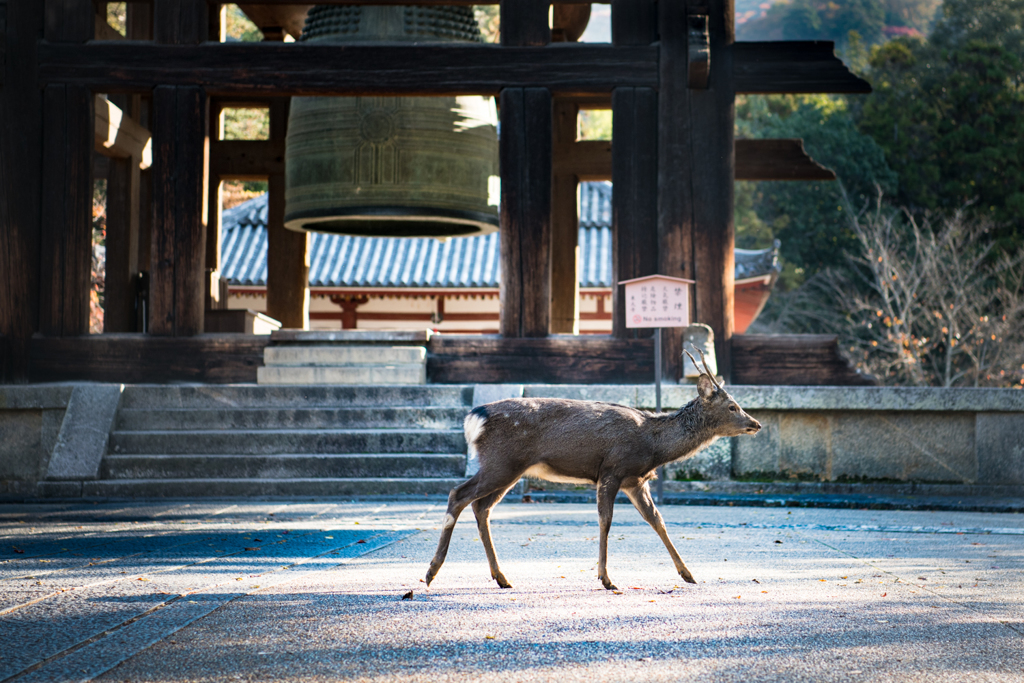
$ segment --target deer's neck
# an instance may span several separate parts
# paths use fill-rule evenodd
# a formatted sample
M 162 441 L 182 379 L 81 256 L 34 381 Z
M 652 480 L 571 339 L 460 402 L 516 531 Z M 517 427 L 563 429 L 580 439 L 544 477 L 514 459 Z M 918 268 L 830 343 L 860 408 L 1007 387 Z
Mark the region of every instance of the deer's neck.
M 691 456 L 712 442 L 716 436 L 708 422 L 699 400 L 696 399 L 674 413 L 652 418 L 652 425 L 655 430 L 654 446 L 655 456 L 659 466 Z

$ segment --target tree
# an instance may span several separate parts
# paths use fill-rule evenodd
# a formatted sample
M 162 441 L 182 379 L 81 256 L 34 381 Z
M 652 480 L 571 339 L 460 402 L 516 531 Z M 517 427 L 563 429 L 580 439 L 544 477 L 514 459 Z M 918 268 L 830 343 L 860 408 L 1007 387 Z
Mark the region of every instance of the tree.
M 738 134 L 749 137 L 784 138 L 803 138 L 806 151 L 818 162 L 834 170 L 857 206 L 869 201 L 878 185 L 888 192 L 895 192 L 898 185 L 897 175 L 887 166 L 882 149 L 868 136 L 858 131 L 845 99 L 825 96 L 809 96 L 800 98 L 748 98 L 737 108 L 741 119 Z M 781 254 L 784 260 L 808 276 L 824 268 L 845 263 L 847 252 L 857 250 L 856 238 L 849 228 L 838 183 L 833 182 L 761 182 L 755 188 L 737 188 L 737 232 L 741 241 L 751 227 L 763 235 L 763 224 L 771 225 L 771 234 L 763 236 L 769 241 L 776 237 L 782 241 Z M 758 222 L 749 217 L 751 206 Z M 788 284 L 798 284 L 799 278 L 791 278 Z

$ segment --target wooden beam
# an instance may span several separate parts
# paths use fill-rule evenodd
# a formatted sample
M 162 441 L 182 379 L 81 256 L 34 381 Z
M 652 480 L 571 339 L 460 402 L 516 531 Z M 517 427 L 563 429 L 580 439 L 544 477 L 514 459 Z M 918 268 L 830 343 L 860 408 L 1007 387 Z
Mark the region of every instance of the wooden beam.
M 650 338 L 621 340 L 601 335 L 561 335 L 538 339 L 509 339 L 494 335 L 435 335 L 428 344 L 427 370 L 428 380 L 433 383 L 518 383 L 527 382 L 550 383 L 648 383 L 653 375 L 653 342 Z
M 575 175 L 579 181 L 598 181 L 611 180 L 612 170 L 612 140 L 588 140 L 587 141 L 559 142 L 555 144 L 553 160 L 555 175 Z
M 43 2 L 45 9 L 45 21 L 43 35 L 46 41 L 68 43 L 81 43 L 93 39 L 95 28 L 95 7 L 92 0 L 35 0 Z
M 616 86 L 658 87 L 658 52 L 657 47 L 559 43 L 542 48 L 467 44 L 447 44 L 440 46 L 402 45 L 317 45 L 269 43 L 227 44 L 208 43 L 196 46 L 163 45 L 126 41 L 78 45 L 38 44 L 41 82 L 66 82 L 84 85 L 100 92 L 144 90 L 160 85 L 192 85 L 205 87 L 210 94 L 260 96 L 337 95 L 468 94 L 496 95 L 503 87 L 542 87 L 567 95 L 609 92 Z
M 613 197 L 612 202 L 613 257 L 612 282 L 613 335 L 618 338 L 637 337 L 636 331 L 626 329 L 624 291 L 617 283 L 624 280 L 655 274 L 658 268 L 658 107 L 658 95 L 650 88 L 617 88 L 613 95 L 613 138 L 619 141 L 613 149 L 612 164 Z M 642 330 L 640 336 L 650 336 L 649 330 Z
M 222 180 L 265 180 L 270 174 L 284 174 L 284 164 L 285 152 L 283 140 L 258 140 L 254 141 L 242 140 L 223 140 L 211 142 L 211 174 Z
M 839 354 L 837 336 L 831 335 L 745 335 L 733 337 L 733 381 L 738 384 L 769 385 L 878 385 L 877 381 L 868 375 L 859 373 Z
M 579 334 L 579 277 L 578 216 L 577 201 L 578 177 L 571 171 L 559 170 L 561 155 L 573 153 L 578 127 L 578 106 L 573 102 L 556 100 L 554 106 L 553 139 L 553 170 L 551 236 L 551 334 Z
M 284 225 L 286 183 L 283 163 L 281 170 L 268 176 L 267 314 L 282 323 L 285 328 L 309 329 L 309 233 L 287 230 Z M 270 107 L 270 139 L 283 147 L 286 134 L 290 100 L 280 97 Z
M 816 162 L 807 154 L 800 139 L 744 139 L 735 141 L 735 180 L 794 181 L 820 181 L 835 180 L 835 173 Z M 578 141 L 573 143 L 556 143 L 554 150 L 554 172 L 556 176 L 563 174 L 575 174 L 580 181 L 603 181 L 612 180 L 613 166 L 613 147 L 611 141 Z
M 36 45 L 44 23 L 44 8 L 41 2 L 12 2 L 4 6 L 5 25 L 0 40 L 9 55 L 18 55 L 18 59 L 6 59 L 0 66 L 0 159 L 0 382 L 24 382 L 28 380 L 28 354 L 33 333 L 37 330 L 40 299 L 41 177 L 43 144 L 42 131 L 42 93 L 36 79 Z
M 735 180 L 802 181 L 829 181 L 837 179 L 835 173 L 812 159 L 804 149 L 802 139 L 741 139 L 735 141 L 736 166 Z
M 870 83 L 852 73 L 834 53 L 834 43 L 830 41 L 786 41 L 782 42 L 736 42 L 732 49 L 735 92 L 746 94 L 825 93 L 868 93 L 872 92 Z M 716 69 L 714 62 L 718 53 L 712 52 L 712 69 Z
M 157 337 L 140 334 L 105 334 L 74 338 L 59 338 L 37 337 L 33 339 L 29 367 L 31 380 L 36 382 L 69 381 L 85 381 L 127 383 L 198 382 L 207 383 L 256 383 L 257 368 L 262 365 L 264 350 L 270 340 L 270 335 L 218 334 L 205 334 L 192 337 Z
M 152 145 L 150 132 L 128 116 L 104 95 L 96 94 L 94 98 L 95 118 L 94 122 L 95 138 L 95 151 L 109 157 L 118 158 L 136 158 L 140 169 L 147 169 L 152 163 Z
M 505 337 L 543 337 L 548 334 L 550 323 L 551 269 L 550 261 L 552 100 L 550 92 L 542 88 L 510 88 L 502 91 L 500 103 L 502 133 L 500 137 L 501 179 L 501 317 L 500 330 Z
M 156 335 L 171 336 L 190 336 L 203 332 L 205 251 L 206 177 L 208 150 L 206 133 L 207 113 L 205 93 L 200 88 L 162 86 L 154 89 L 154 219 L 152 233 L 149 298 L 149 332 Z

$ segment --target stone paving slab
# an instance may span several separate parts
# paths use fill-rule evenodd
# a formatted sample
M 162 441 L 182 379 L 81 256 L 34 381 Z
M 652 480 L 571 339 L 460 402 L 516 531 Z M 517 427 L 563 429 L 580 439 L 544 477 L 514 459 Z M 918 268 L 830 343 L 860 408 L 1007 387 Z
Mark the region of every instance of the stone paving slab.
M 619 504 L 610 539 L 610 572 L 621 591 L 604 591 L 596 579 L 597 523 L 593 505 L 509 503 L 494 510 L 493 533 L 502 568 L 516 587 L 499 590 L 491 580 L 470 513 L 457 524 L 448 560 L 429 591 L 420 580 L 434 551 L 444 504 L 436 499 L 396 501 L 233 501 L 1 506 L 0 514 L 0 681 L 205 681 L 241 680 L 464 681 L 982 681 L 1024 681 L 1024 515 L 975 512 L 670 506 L 663 508 L 669 532 L 699 584 L 682 584 L 658 538 L 630 507 Z

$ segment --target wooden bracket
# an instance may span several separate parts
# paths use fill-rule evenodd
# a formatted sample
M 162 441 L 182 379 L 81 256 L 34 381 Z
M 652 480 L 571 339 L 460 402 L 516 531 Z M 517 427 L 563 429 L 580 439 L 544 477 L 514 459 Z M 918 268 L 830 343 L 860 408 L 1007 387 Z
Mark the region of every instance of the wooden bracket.
M 688 75 L 688 88 L 693 89 L 707 89 L 708 85 L 710 69 L 710 41 L 707 11 L 703 9 L 703 13 L 692 13 L 687 16 Z

